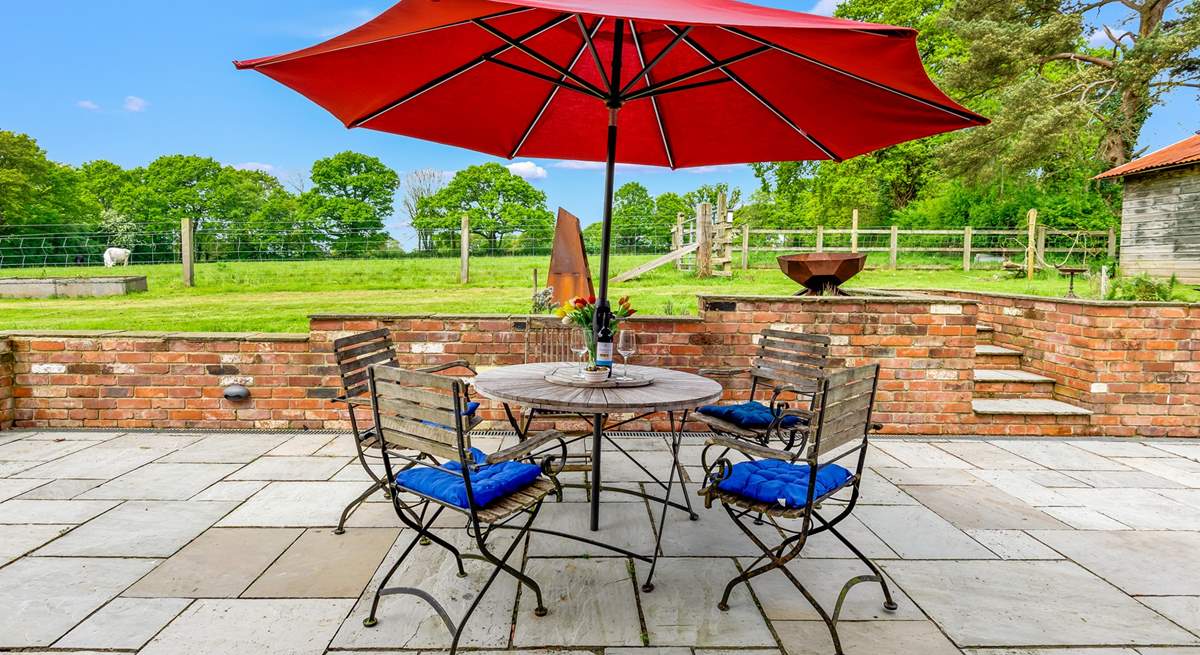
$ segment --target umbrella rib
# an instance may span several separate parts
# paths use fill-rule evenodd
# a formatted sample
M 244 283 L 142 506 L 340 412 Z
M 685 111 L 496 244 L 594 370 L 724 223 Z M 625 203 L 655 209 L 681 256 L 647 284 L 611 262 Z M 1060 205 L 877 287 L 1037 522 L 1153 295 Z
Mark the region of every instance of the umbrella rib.
M 930 100 L 912 94 L 864 77 L 788 48 L 749 33 L 737 28 L 721 26 L 720 29 L 747 39 L 814 65 L 874 87 L 972 122 L 979 122 L 979 116 Z
M 314 56 L 333 53 L 351 49 L 429 33 L 442 30 L 472 24 L 469 19 L 407 33 L 389 36 L 360 43 L 356 43 L 318 52 L 303 53 L 292 55 L 284 55 L 256 64 L 251 67 L 256 70 L 262 67 L 298 60 Z M 522 7 L 499 12 L 482 17 L 484 19 L 492 19 L 531 11 L 535 9 L 528 7 Z M 241 61 L 234 64 L 241 68 Z
M 760 93 L 736 74 L 722 66 L 719 70 L 787 125 L 834 161 L 843 161 L 840 157 L 818 140 L 800 127 L 769 101 Z M 702 47 L 689 37 L 685 37 L 685 42 L 696 52 L 711 63 L 716 63 L 715 58 Z M 666 29 L 674 33 L 675 29 L 668 25 Z
M 551 89 L 545 100 L 542 104 L 539 110 L 523 133 L 520 139 L 509 155 L 509 159 L 515 158 L 541 119 L 550 104 L 558 92 L 559 86 L 555 84 Z M 574 68 L 579 59 L 582 55 L 586 44 L 583 44 L 573 59 L 568 68 Z M 592 29 L 592 36 L 598 31 L 605 19 L 601 17 Z
M 684 84 L 662 88 L 657 86 L 654 89 L 644 90 L 626 97 L 625 100 L 629 102 L 640 99 L 651 98 L 682 91 L 691 90 L 708 86 L 731 83 L 733 80 L 727 77 L 722 77 L 689 84 Z
M 641 56 L 639 45 L 639 56 L 643 64 L 642 70 L 637 74 L 620 90 L 619 95 L 623 96 L 633 87 L 636 82 L 644 76 L 648 77 L 649 72 L 653 68 L 679 43 L 692 31 L 693 27 L 689 25 L 683 29 L 681 33 L 675 35 L 675 37 L 663 50 L 659 52 L 649 64 L 646 64 Z
M 474 68 L 487 61 L 489 57 L 493 57 L 513 48 L 509 44 L 494 49 L 450 71 L 431 80 L 398 99 L 379 108 L 350 123 L 348 127 L 357 128 L 427 92 L 432 89 Z M 516 40 L 521 41 L 537 36 L 569 19 L 570 15 L 560 15 L 523 35 Z
M 659 130 L 668 164 L 671 169 L 675 169 L 674 156 L 656 98 L 650 97 L 652 107 Z M 630 32 L 639 60 L 643 67 L 642 72 L 629 83 L 631 84 L 644 75 L 648 84 L 652 83 L 649 73 L 651 67 L 646 65 L 640 39 L 637 30 L 635 22 L 630 20 Z M 657 57 L 654 63 L 661 58 Z M 624 94 L 625 89 L 620 93 Z
M 545 56 L 522 43 L 525 39 L 514 39 L 508 35 L 492 26 L 478 19 L 473 19 L 473 22 L 488 33 L 558 73 L 567 77 L 584 87 L 589 89 L 599 96 L 604 97 L 606 92 L 585 79 L 560 66 Z
M 576 21 L 584 38 L 585 44 L 592 56 L 604 86 L 611 92 L 612 86 L 609 80 L 601 59 L 595 45 L 593 38 L 597 29 L 603 21 L 605 17 L 601 17 L 595 27 L 590 34 L 586 27 L 584 20 L 580 14 L 575 14 Z M 579 54 L 567 69 L 573 68 L 578 59 Z
M 492 57 L 487 57 L 486 61 L 493 64 L 499 65 L 547 82 L 555 86 L 578 92 L 585 95 L 599 99 L 606 99 L 603 95 L 585 88 L 561 78 L 557 79 L 549 75 L 534 71 L 514 63 L 508 62 Z
M 771 50 L 769 46 L 763 45 L 726 59 L 716 61 L 697 69 L 657 83 L 648 85 L 648 87 L 628 96 L 628 101 L 651 95 L 656 95 L 664 88 L 725 67 Z

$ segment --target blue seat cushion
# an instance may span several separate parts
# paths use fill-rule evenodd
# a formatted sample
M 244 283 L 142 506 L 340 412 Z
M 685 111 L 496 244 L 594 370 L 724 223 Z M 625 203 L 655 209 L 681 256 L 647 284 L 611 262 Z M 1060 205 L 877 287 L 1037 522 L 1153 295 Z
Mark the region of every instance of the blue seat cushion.
M 473 417 L 475 413 L 480 406 L 480 403 L 472 401 L 467 403 L 463 415 L 469 417 Z M 420 420 L 419 422 L 429 426 L 451 431 L 453 431 L 455 427 L 427 420 Z
M 756 401 L 750 401 L 745 403 L 730 405 L 709 405 L 701 407 L 698 411 L 703 414 L 731 423 L 745 429 L 766 429 L 776 417 L 768 406 Z M 800 418 L 796 416 L 786 416 L 781 422 L 781 427 L 789 429 L 797 426 L 800 422 Z
M 744 461 L 733 465 L 730 476 L 718 484 L 719 489 L 756 501 L 773 504 L 783 507 L 802 507 L 807 504 L 811 467 L 807 464 L 793 463 L 777 460 Z M 814 498 L 819 498 L 842 487 L 851 477 L 850 471 L 841 466 L 830 463 L 819 467 L 817 472 Z
M 485 464 L 487 455 L 477 449 L 472 448 L 469 453 L 479 467 L 469 473 L 476 506 L 484 507 L 499 499 L 506 497 L 530 485 L 539 477 L 541 470 L 539 466 L 522 462 L 510 461 L 493 464 Z M 457 474 L 425 466 L 419 465 L 396 474 L 396 482 L 402 487 L 461 508 L 469 508 L 464 479 Z M 461 464 L 457 462 L 446 462 L 442 467 L 451 471 L 461 471 Z

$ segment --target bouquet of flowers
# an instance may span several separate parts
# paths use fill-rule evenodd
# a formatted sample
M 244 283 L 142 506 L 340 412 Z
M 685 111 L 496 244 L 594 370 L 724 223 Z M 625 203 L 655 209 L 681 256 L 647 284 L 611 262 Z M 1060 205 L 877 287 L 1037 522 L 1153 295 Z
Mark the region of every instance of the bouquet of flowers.
M 561 319 L 563 324 L 568 326 L 575 324 L 585 329 L 590 329 L 593 325 L 596 308 L 596 296 L 576 297 L 565 303 L 553 312 Z M 631 307 L 629 297 L 624 296 L 617 300 L 617 305 L 613 310 L 613 318 L 611 324 L 611 328 L 615 335 L 618 330 L 620 321 L 633 315 L 638 311 Z

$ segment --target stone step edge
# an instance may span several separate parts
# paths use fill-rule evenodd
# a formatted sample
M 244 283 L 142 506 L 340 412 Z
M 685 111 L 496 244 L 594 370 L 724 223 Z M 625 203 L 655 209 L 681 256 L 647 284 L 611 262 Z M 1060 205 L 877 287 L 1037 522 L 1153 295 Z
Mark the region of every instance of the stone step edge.
M 988 344 L 980 344 L 975 346 L 975 356 L 1012 356 L 1019 357 L 1023 354 L 1019 351 L 999 346 Z
M 994 332 L 994 326 L 990 324 L 983 324 L 981 323 L 976 325 L 977 333 L 990 333 Z
M 1020 383 L 1043 384 L 1055 384 L 1054 379 L 1021 369 L 974 369 L 973 374 L 974 382 L 995 383 Z
M 976 414 L 1001 415 L 1076 416 L 1089 416 L 1094 413 L 1090 410 L 1060 401 L 1047 399 L 974 399 L 972 403 L 972 409 Z

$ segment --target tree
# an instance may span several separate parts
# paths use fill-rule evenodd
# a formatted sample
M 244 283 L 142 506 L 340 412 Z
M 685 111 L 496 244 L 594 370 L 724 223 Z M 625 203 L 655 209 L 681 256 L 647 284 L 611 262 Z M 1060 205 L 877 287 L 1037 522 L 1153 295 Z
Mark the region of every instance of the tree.
M 34 139 L 22 134 L 0 130 L 0 229 L 11 228 L 22 225 L 44 225 L 72 223 L 94 223 L 98 218 L 100 207 L 83 193 L 78 173 L 70 167 L 50 161 Z
M 400 184 L 399 175 L 377 158 L 364 154 L 347 151 L 313 163 L 311 178 L 316 192 L 325 197 L 356 200 L 369 206 L 374 214 L 381 222 L 392 215 L 395 195 Z
M 640 249 L 648 247 L 653 240 L 653 220 L 655 216 L 655 202 L 646 187 L 636 182 L 627 182 L 617 189 L 613 198 L 613 207 L 612 244 L 614 248 Z
M 655 198 L 655 209 L 654 218 L 648 231 L 651 242 L 651 247 L 660 250 L 669 249 L 672 243 L 672 234 L 677 223 L 677 219 L 680 214 L 687 218 L 695 211 L 680 194 L 665 192 Z
M 949 87 L 977 100 L 997 118 L 990 126 L 975 129 L 953 142 L 951 163 L 957 172 L 982 171 L 993 175 L 1004 170 L 1032 170 L 1049 156 L 1074 166 L 1073 152 L 1092 151 L 1104 167 L 1130 161 L 1142 128 L 1151 110 L 1169 90 L 1200 87 L 1200 5 L 1194 0 L 1011 0 L 1004 2 L 960 2 L 947 11 L 943 24 L 961 38 L 966 51 L 947 68 L 944 78 Z M 1101 47 L 1089 46 L 1087 13 L 1102 9 L 1109 15 L 1122 12 L 1115 29 L 1107 24 L 1100 27 L 1111 44 Z
M 105 160 L 97 160 L 83 164 L 79 170 L 83 187 L 86 191 L 99 205 L 104 210 L 114 210 L 126 199 L 132 186 L 137 183 L 141 172 L 127 171 L 116 164 Z
M 421 199 L 418 204 L 417 218 L 412 222 L 415 229 L 436 231 L 441 242 L 460 229 L 462 215 L 468 215 L 471 233 L 483 237 L 490 252 L 499 249 L 507 236 L 519 235 L 535 243 L 548 244 L 553 230 L 553 216 L 546 206 L 546 194 L 497 163 L 487 163 L 470 167 L 458 172 L 448 184 L 432 195 Z

